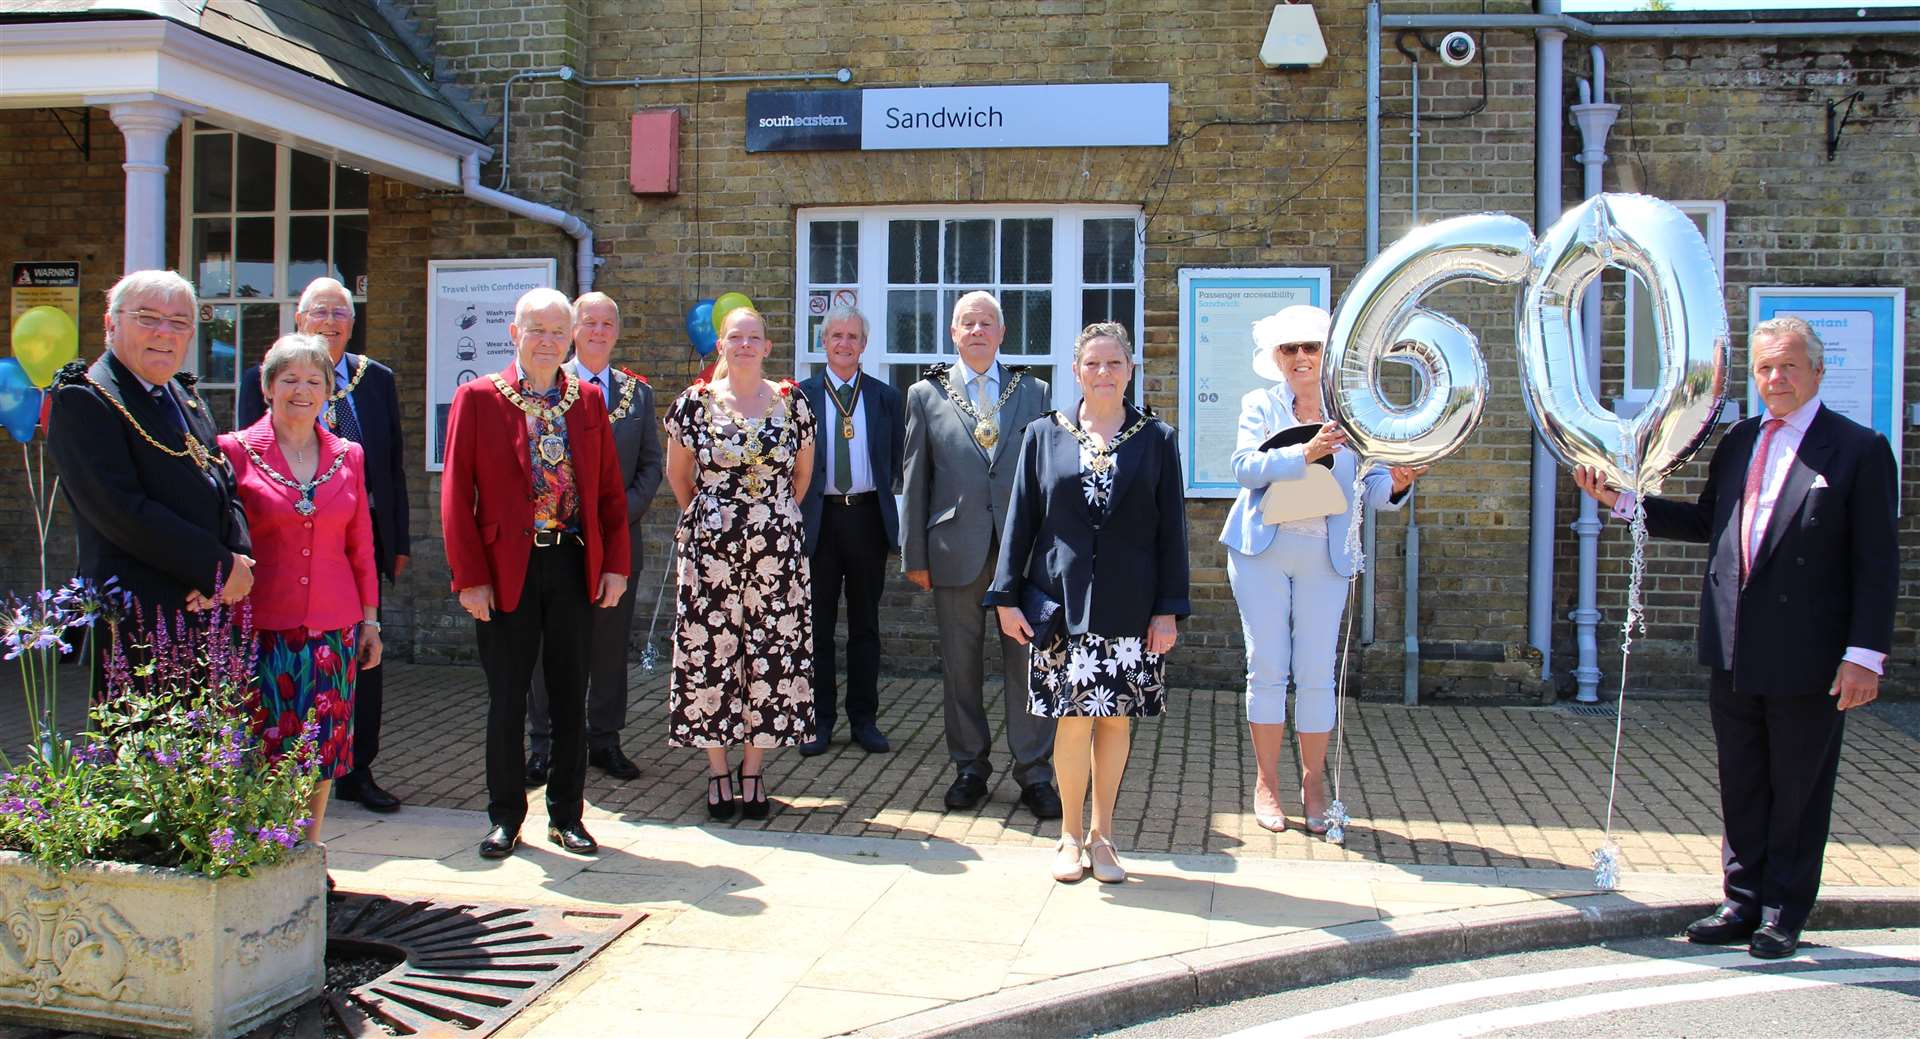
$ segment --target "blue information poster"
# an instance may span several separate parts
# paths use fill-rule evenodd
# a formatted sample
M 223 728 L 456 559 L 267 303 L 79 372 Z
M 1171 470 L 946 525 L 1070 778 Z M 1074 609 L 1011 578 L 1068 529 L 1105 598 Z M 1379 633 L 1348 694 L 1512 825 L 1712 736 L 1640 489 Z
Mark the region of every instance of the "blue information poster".
M 1897 463 L 1902 457 L 1905 289 L 1901 288 L 1844 288 L 1758 287 L 1749 289 L 1749 326 L 1777 316 L 1795 316 L 1807 321 L 1821 338 L 1825 349 L 1825 371 L 1820 392 L 1823 405 L 1887 437 Z M 1757 390 L 1750 377 L 1747 389 L 1747 415 L 1761 414 Z
M 1273 385 L 1252 371 L 1253 344 L 1251 326 L 1257 320 L 1296 303 L 1329 307 L 1330 268 L 1299 268 L 1184 269 L 1179 272 L 1180 443 L 1188 497 L 1233 497 L 1240 488 L 1232 473 L 1231 458 L 1235 445 L 1241 398 L 1248 392 Z

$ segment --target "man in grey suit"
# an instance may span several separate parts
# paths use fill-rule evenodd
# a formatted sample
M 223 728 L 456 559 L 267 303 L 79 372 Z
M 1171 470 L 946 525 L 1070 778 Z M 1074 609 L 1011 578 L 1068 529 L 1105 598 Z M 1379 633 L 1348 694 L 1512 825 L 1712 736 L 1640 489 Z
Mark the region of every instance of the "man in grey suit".
M 992 768 L 983 695 L 984 595 L 992 579 L 1016 470 L 1020 440 L 1026 425 L 1049 409 L 1050 395 L 1046 382 L 1000 364 L 997 356 L 1005 331 L 1000 305 L 990 293 L 975 291 L 956 300 L 950 331 L 960 362 L 934 369 L 908 390 L 906 423 L 904 564 L 908 580 L 923 590 L 932 589 L 941 640 L 947 743 L 959 775 L 944 796 L 948 809 L 975 808 L 986 798 Z M 1053 722 L 1027 711 L 1028 651 L 1020 642 L 1000 635 L 1003 693 L 1009 747 L 1021 800 L 1041 819 L 1059 818 L 1062 805 L 1052 783 Z
M 818 421 L 813 477 L 800 504 L 812 577 L 815 739 L 799 746 L 801 755 L 817 755 L 826 751 L 837 716 L 835 630 L 843 584 L 848 612 L 846 705 L 854 742 L 870 753 L 886 753 L 891 747 L 877 724 L 880 655 L 879 606 L 885 583 L 888 555 L 899 545 L 899 524 L 894 496 L 900 486 L 905 427 L 903 395 L 882 380 L 862 374 L 859 366 L 869 332 L 868 320 L 854 307 L 837 307 L 827 313 L 820 329 L 828 367 L 799 384 Z
M 621 332 L 618 303 L 604 293 L 588 292 L 575 301 L 573 375 L 600 388 L 607 403 L 625 489 L 633 575 L 621 600 L 613 608 L 594 610 L 587 709 L 587 763 L 622 781 L 637 778 L 641 772 L 620 747 L 620 738 L 627 712 L 627 661 L 631 626 L 642 563 L 642 520 L 659 487 L 664 473 L 664 452 L 658 432 L 653 391 L 644 377 L 612 366 L 612 352 Z M 551 730 L 543 671 L 537 666 L 528 704 L 529 755 L 526 768 L 526 784 L 536 787 L 546 781 L 550 769 Z

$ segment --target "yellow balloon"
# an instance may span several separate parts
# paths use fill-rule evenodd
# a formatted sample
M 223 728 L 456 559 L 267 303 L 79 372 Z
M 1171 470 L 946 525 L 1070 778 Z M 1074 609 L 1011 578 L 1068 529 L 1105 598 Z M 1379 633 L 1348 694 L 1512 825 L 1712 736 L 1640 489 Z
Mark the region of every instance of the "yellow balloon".
M 714 303 L 712 313 L 713 326 L 717 329 L 721 327 L 726 314 L 732 310 L 744 307 L 758 310 L 750 298 L 741 292 L 728 292 L 718 297 Z
M 44 305 L 28 309 L 15 321 L 12 331 L 12 352 L 34 386 L 43 389 L 48 387 L 59 368 L 76 357 L 78 350 L 78 330 L 73 320 L 62 309 Z

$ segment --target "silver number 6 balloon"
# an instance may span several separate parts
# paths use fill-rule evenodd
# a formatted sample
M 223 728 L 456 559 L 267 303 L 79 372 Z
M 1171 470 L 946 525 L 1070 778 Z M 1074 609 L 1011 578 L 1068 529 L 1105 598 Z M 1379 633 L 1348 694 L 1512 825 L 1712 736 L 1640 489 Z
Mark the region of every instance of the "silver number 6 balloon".
M 1367 459 L 1393 465 L 1428 465 L 1457 449 L 1478 423 L 1488 392 L 1485 363 L 1473 333 L 1460 323 L 1419 305 L 1425 294 L 1458 278 L 1523 286 L 1516 301 L 1516 336 L 1526 404 L 1535 429 L 1562 465 L 1596 465 L 1614 485 L 1652 494 L 1706 437 L 1725 393 L 1728 326 L 1718 277 L 1701 233 L 1681 211 L 1660 199 L 1612 193 L 1591 198 L 1563 215 L 1536 243 L 1523 221 L 1501 214 L 1462 216 L 1417 229 L 1385 251 L 1356 278 L 1334 315 L 1323 379 L 1329 412 Z M 1600 403 L 1574 329 L 1574 311 L 1584 290 L 1610 264 L 1639 275 L 1651 299 L 1660 366 L 1658 384 L 1644 409 L 1624 421 Z M 1413 400 L 1405 406 L 1388 402 L 1379 388 L 1380 367 L 1389 360 L 1409 364 L 1420 374 Z

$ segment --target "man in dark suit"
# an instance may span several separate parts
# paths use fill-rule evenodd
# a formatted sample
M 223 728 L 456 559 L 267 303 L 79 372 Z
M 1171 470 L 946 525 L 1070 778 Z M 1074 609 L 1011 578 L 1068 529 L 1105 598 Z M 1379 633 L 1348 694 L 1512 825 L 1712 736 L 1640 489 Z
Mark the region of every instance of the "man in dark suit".
M 319 277 L 306 287 L 296 308 L 296 329 L 325 340 L 335 365 L 334 388 L 324 415 L 332 432 L 362 444 L 374 535 L 376 568 L 385 579 L 392 582 L 405 573 L 410 559 L 410 524 L 403 437 L 395 376 L 390 368 L 366 355 L 347 352 L 355 326 L 355 309 L 347 288 L 337 280 Z M 383 707 L 384 667 L 360 668 L 354 696 L 354 770 L 335 782 L 334 795 L 382 814 L 400 809 L 399 799 L 376 783 L 369 768 L 379 752 Z M 256 421 L 265 411 L 257 366 L 249 368 L 238 386 L 238 425 L 244 427 Z
M 586 684 L 593 608 L 614 609 L 627 589 L 630 547 L 623 482 L 602 394 L 561 368 L 573 333 L 573 308 L 563 294 L 540 288 L 522 295 L 508 330 L 517 358 L 501 373 L 472 380 L 458 387 L 451 406 L 440 516 L 453 585 L 461 605 L 476 621 L 476 641 L 490 696 L 487 724 L 486 763 L 491 828 L 479 847 L 484 858 L 512 855 L 527 811 L 523 749 L 527 693 L 536 664 L 544 667 L 553 731 L 553 767 L 546 791 L 550 842 L 569 852 L 591 854 L 599 848 L 582 824 Z
M 870 753 L 887 753 L 891 746 L 877 725 L 880 650 L 879 605 L 885 583 L 888 555 L 899 543 L 899 523 L 894 496 L 901 482 L 905 429 L 903 396 L 886 382 L 861 373 L 860 362 L 869 331 L 868 319 L 853 307 L 836 307 L 825 315 L 821 331 L 828 367 L 799 384 L 822 430 L 815 440 L 815 473 L 800 504 L 813 582 L 814 694 L 816 737 L 798 748 L 804 756 L 825 752 L 837 717 L 835 631 L 843 585 L 848 609 L 846 703 L 853 741 Z
M 1824 346 L 1805 320 L 1784 316 L 1759 323 L 1749 337 L 1749 366 L 1767 411 L 1729 429 L 1713 457 L 1705 486 L 1695 503 L 1649 498 L 1644 503 L 1648 530 L 1656 536 L 1710 544 L 1699 631 L 1700 661 L 1711 668 L 1710 707 L 1718 752 L 1723 818 L 1724 901 L 1715 913 L 1687 927 L 1688 939 L 1709 945 L 1748 941 L 1751 956 L 1770 959 L 1792 955 L 1817 894 L 1846 711 L 1874 700 L 1891 646 L 1897 568 L 1895 463 L 1885 438 L 1821 406 Z M 1582 466 L 1575 479 L 1596 500 L 1630 519 L 1634 499 L 1608 488 L 1597 470 Z
M 633 580 L 615 608 L 594 611 L 586 721 L 588 764 L 621 781 L 637 778 L 641 771 L 625 754 L 620 743 L 628 706 L 627 664 L 631 627 L 643 551 L 641 522 L 664 475 L 664 453 L 659 436 L 652 389 L 644 377 L 612 366 L 612 353 L 621 331 L 618 303 L 604 293 L 590 292 L 574 301 L 574 358 L 567 367 L 585 384 L 599 388 L 607 400 L 620 473 L 624 483 Z M 552 741 L 544 674 L 536 669 L 529 701 L 528 722 L 530 748 L 525 781 L 532 786 L 545 782 L 550 770 Z
M 110 289 L 104 323 L 108 350 L 90 365 L 75 361 L 57 373 L 47 435 L 75 524 L 79 576 L 101 584 L 111 578 L 134 597 L 140 618 L 172 620 L 178 612 L 242 600 L 251 589 L 253 575 L 249 531 L 224 455 L 215 444 L 217 429 L 189 376 L 178 372 L 193 340 L 197 305 L 192 286 L 175 272 L 151 270 L 128 273 Z

